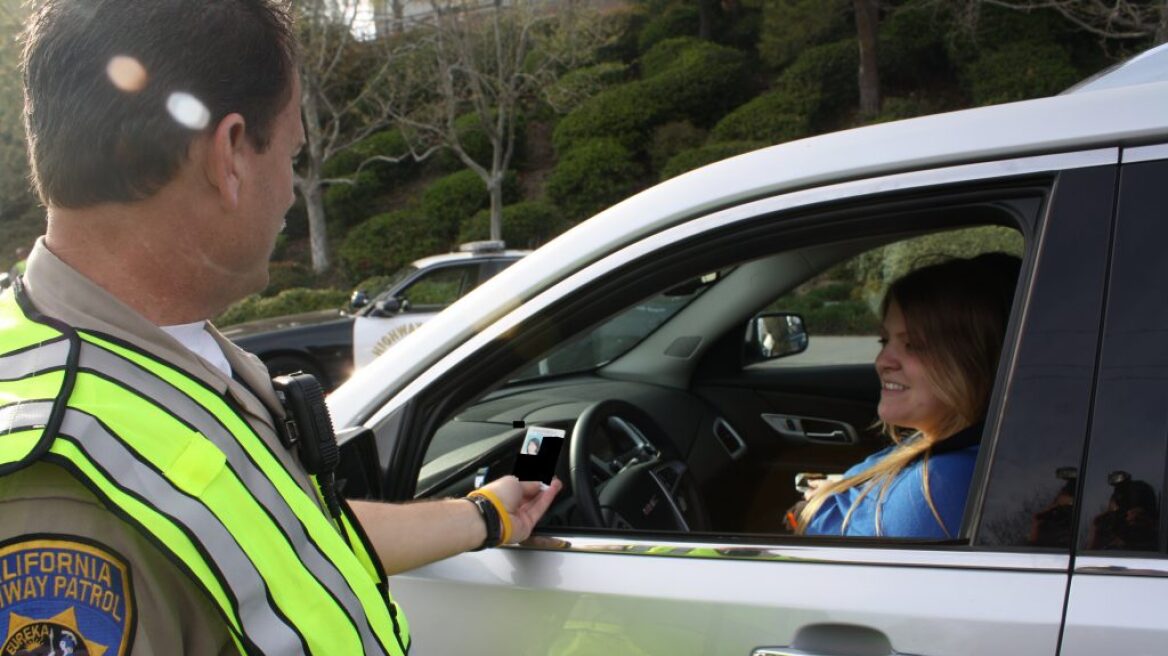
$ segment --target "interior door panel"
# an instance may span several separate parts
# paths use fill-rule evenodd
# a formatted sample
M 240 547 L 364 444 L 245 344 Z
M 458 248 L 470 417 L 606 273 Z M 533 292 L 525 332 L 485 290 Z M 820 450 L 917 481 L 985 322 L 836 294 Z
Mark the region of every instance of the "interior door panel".
M 720 518 L 724 529 L 755 533 L 781 533 L 783 512 L 802 497 L 794 487 L 794 476 L 801 471 L 840 473 L 887 443 L 876 424 L 876 407 L 879 397 L 879 382 L 872 365 L 838 365 L 811 367 L 757 367 L 743 372 L 741 376 L 698 384 L 694 389 L 735 429 L 747 446 L 746 456 L 737 460 L 735 473 L 709 493 L 712 517 Z M 850 427 L 856 440 L 800 439 L 780 431 L 774 426 L 776 416 L 797 420 L 806 433 L 823 436 Z

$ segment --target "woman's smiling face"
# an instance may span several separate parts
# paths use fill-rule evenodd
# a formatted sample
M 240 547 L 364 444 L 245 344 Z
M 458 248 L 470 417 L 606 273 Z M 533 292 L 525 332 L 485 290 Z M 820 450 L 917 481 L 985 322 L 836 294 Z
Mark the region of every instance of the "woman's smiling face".
M 909 336 L 904 316 L 898 304 L 894 300 L 889 303 L 883 322 L 881 333 L 882 348 L 874 363 L 881 381 L 881 394 L 878 410 L 879 417 L 887 424 L 918 430 L 932 438 L 940 437 L 937 433 L 953 415 L 953 411 L 942 402 L 938 389 L 929 379 L 927 374 L 928 366 L 922 356 L 923 345 L 913 343 Z

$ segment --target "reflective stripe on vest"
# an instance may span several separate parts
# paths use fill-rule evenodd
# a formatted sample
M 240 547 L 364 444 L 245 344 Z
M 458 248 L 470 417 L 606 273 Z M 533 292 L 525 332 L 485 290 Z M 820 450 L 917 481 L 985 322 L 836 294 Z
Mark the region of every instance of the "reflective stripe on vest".
M 214 600 L 243 651 L 263 653 L 337 653 L 404 654 L 409 646 L 408 626 L 384 589 L 384 577 L 351 520 L 342 521 L 349 543 L 226 399 L 179 370 L 109 338 L 82 332 L 72 342 L 11 320 L 16 306 L 8 293 L 0 301 L 0 381 L 0 467 L 28 461 L 29 454 L 45 442 L 39 433 L 52 422 L 57 393 L 69 386 L 68 401 L 44 459 L 66 466 L 110 506 L 177 561 Z M 67 381 L 67 358 L 75 348 L 78 363 L 71 386 Z

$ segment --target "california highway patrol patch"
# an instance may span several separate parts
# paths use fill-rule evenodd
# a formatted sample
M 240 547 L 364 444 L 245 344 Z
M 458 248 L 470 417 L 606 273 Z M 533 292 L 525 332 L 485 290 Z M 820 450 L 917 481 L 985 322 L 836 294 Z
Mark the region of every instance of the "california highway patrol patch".
M 134 625 L 134 607 L 129 569 L 124 559 L 107 548 L 68 536 L 31 536 L 0 543 L 0 656 L 67 654 L 99 656 L 122 656 L 128 653 Z

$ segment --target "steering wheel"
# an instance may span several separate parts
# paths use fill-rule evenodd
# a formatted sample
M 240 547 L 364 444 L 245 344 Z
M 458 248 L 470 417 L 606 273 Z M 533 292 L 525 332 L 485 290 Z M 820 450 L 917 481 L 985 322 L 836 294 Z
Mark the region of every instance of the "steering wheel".
M 569 442 L 569 476 L 577 508 L 587 525 L 598 527 L 625 528 L 672 531 L 706 530 L 708 526 L 704 505 L 686 465 L 678 458 L 668 455 L 674 450 L 648 415 L 632 404 L 619 400 L 605 400 L 587 407 L 576 421 Z M 622 454 L 612 463 L 607 463 L 593 455 L 592 442 L 604 428 L 624 432 L 636 446 L 632 451 Z M 593 483 L 594 475 L 600 479 L 598 486 Z

